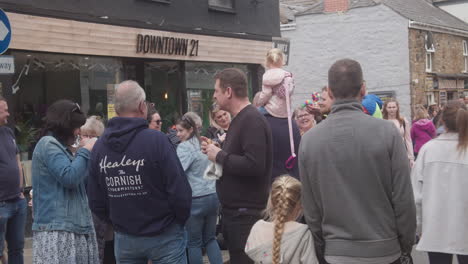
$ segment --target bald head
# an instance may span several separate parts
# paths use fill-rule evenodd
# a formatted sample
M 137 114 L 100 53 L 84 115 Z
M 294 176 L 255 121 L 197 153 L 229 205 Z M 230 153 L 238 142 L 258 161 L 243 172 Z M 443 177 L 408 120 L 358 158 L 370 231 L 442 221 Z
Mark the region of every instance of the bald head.
M 116 113 L 120 116 L 133 116 L 142 114 L 143 107 L 145 109 L 143 118 L 146 118 L 146 105 L 145 101 L 146 97 L 144 90 L 140 87 L 138 83 L 134 81 L 129 80 L 123 82 L 119 84 L 115 92 L 114 105 Z

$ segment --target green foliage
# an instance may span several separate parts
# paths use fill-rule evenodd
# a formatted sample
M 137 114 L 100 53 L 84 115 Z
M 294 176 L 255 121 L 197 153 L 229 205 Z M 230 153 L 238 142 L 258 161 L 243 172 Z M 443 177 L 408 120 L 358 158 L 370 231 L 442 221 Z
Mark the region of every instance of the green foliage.
M 20 152 L 27 152 L 32 144 L 36 141 L 36 138 L 38 134 L 38 129 L 34 128 L 31 124 L 30 120 L 26 121 L 21 121 L 17 122 L 15 127 L 18 132 L 17 136 L 16 137 L 16 141 Z

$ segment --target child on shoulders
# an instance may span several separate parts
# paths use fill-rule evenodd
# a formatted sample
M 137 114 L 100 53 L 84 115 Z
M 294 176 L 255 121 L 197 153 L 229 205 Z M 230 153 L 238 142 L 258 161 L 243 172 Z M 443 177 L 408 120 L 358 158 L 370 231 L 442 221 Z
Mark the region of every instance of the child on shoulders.
M 259 94 L 256 103 L 260 106 L 259 111 L 263 114 L 269 114 L 275 117 L 282 118 L 287 118 L 288 114 L 286 101 L 292 94 L 294 87 L 294 83 L 292 78 L 292 74 L 282 69 L 284 62 L 284 54 L 280 49 L 274 48 L 267 53 L 266 60 L 266 65 L 267 71 L 263 74 L 262 90 Z M 285 94 L 288 93 L 288 96 Z

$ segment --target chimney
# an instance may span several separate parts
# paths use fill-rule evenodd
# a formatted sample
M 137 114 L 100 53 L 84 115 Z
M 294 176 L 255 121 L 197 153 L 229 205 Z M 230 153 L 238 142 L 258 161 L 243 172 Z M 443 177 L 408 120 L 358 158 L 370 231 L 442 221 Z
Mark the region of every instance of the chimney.
M 339 12 L 344 12 L 348 10 L 349 6 L 349 0 L 324 0 L 324 12 L 328 13 Z

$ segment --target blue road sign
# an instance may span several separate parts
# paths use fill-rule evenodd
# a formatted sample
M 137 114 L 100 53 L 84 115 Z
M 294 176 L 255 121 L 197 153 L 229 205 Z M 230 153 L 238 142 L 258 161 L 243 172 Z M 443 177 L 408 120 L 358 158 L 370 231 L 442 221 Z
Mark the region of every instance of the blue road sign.
M 5 12 L 1 9 L 0 10 L 0 54 L 3 54 L 8 48 L 10 44 L 11 38 L 11 28 L 9 20 Z

